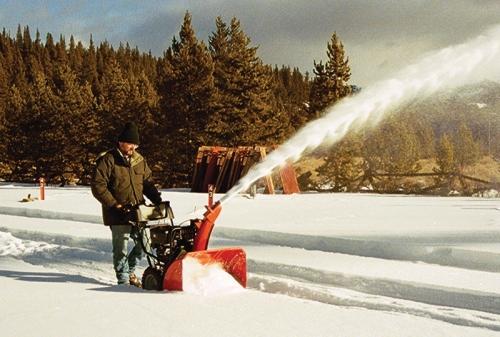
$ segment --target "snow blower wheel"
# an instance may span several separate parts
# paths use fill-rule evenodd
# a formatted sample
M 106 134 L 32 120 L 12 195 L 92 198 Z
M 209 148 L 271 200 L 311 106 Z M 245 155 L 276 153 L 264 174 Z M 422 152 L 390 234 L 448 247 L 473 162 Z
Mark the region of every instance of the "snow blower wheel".
M 150 266 L 144 271 L 142 279 L 142 283 L 143 289 L 148 290 L 152 290 L 159 291 L 163 290 L 163 277 L 164 277 L 163 273 L 159 270 L 155 268 Z

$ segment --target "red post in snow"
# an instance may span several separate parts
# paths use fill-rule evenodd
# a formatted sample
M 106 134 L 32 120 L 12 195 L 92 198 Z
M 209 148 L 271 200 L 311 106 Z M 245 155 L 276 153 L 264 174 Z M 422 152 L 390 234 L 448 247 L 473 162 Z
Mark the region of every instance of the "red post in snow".
M 215 188 L 214 185 L 210 184 L 208 186 L 208 207 L 211 208 L 212 208 L 213 204 L 213 197 L 215 192 Z
M 45 180 L 42 176 L 39 180 L 40 194 L 40 200 L 44 200 L 45 198 Z

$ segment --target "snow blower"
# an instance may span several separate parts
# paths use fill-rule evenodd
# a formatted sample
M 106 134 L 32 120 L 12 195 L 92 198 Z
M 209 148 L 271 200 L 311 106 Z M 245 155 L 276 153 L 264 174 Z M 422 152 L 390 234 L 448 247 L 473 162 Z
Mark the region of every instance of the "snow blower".
M 136 208 L 132 218 L 131 223 L 139 228 L 142 233 L 149 230 L 149 239 L 146 243 L 141 240 L 141 246 L 147 257 L 149 265 L 143 274 L 142 281 L 143 288 L 149 290 L 161 290 L 178 291 L 183 290 L 183 261 L 187 258 L 193 258 L 202 265 L 217 264 L 233 277 L 242 287 L 246 287 L 246 254 L 242 248 L 226 248 L 207 250 L 210 237 L 215 222 L 221 211 L 221 206 L 220 202 L 213 204 L 211 194 L 209 194 L 209 202 L 202 219 L 191 219 L 187 225 L 174 225 L 173 218 L 173 213 L 168 202 L 164 202 L 157 206 L 150 206 L 142 205 Z

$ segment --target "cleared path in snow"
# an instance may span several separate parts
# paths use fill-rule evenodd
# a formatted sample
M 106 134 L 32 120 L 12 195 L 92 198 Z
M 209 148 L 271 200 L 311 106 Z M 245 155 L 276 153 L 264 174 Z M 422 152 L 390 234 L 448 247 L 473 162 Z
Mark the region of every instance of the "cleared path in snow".
M 237 245 L 245 247 L 249 258 L 249 287 L 261 291 L 286 295 L 335 305 L 359 307 L 375 310 L 392 311 L 424 317 L 429 317 L 454 324 L 484 328 L 500 331 L 500 275 L 492 273 L 400 261 L 388 261 L 376 258 L 369 258 L 319 251 L 308 251 L 301 249 L 266 245 L 249 242 L 221 239 L 212 241 L 213 245 Z M 0 234 L 4 247 L 0 255 L 16 255 L 26 262 L 55 269 L 66 274 L 95 280 L 96 284 L 113 285 L 114 277 L 110 267 L 111 247 L 109 239 L 99 238 L 82 238 L 56 233 L 7 228 L 1 228 Z M 461 281 L 456 285 L 452 279 L 457 273 L 461 275 Z M 422 279 L 421 275 L 432 275 L 436 278 L 428 280 Z M 74 227 L 78 225 L 61 221 L 61 225 Z M 482 279 L 484 284 L 475 284 L 476 279 Z M 14 247 L 9 253 L 7 242 Z M 6 276 L 4 272 L 0 272 L 0 276 Z
M 352 307 L 347 308 L 308 300 L 297 300 L 290 297 L 249 290 L 233 295 L 204 297 L 182 293 L 168 293 L 145 292 L 138 289 L 103 285 L 90 278 L 61 272 L 57 269 L 28 264 L 11 257 L 0 257 L 0 270 L 7 270 L 0 278 L 2 287 L 10 290 L 2 293 L 2 303 L 8 303 L 0 308 L 0 323 L 3 335 L 21 337 L 46 335 L 51 336 L 65 336 L 70 330 L 72 336 L 98 336 L 118 330 L 121 337 L 154 336 L 160 335 L 177 336 L 234 336 L 248 337 L 303 336 L 330 336 L 357 337 L 362 336 L 411 337 L 418 335 L 429 337 L 454 336 L 465 336 L 488 337 L 499 336 L 498 332 L 481 328 L 450 324 L 441 320 L 395 312 Z M 131 308 L 135 308 L 133 320 L 144 324 L 126 324 L 126 317 L 130 317 Z

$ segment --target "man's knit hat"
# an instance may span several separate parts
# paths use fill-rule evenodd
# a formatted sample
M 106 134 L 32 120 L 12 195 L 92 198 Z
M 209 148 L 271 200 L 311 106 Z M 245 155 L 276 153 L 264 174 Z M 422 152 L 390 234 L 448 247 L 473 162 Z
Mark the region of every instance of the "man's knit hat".
M 137 125 L 133 122 L 129 122 L 125 124 L 125 125 L 122 132 L 120 134 L 117 141 L 124 142 L 139 145 L 140 142 L 138 129 Z

